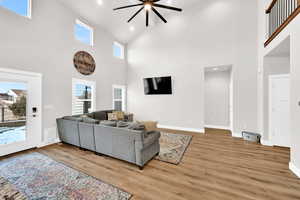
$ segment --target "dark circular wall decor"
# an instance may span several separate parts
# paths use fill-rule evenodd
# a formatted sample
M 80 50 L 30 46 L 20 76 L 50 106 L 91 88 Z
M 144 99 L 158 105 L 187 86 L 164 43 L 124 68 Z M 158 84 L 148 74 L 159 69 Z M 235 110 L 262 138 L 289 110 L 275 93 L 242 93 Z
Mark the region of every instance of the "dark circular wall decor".
M 74 65 L 78 72 L 84 75 L 90 75 L 94 73 L 96 66 L 96 64 L 94 59 L 88 52 L 82 51 L 78 51 L 74 56 L 74 60 L 73 58 Z

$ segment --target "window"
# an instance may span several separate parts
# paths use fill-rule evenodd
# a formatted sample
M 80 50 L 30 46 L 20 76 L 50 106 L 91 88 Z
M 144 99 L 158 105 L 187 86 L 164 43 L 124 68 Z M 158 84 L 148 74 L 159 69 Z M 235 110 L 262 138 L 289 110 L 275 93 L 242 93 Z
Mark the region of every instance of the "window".
M 75 38 L 79 41 L 88 45 L 93 46 L 93 28 L 85 24 L 79 20 L 76 20 L 75 29 Z
M 0 0 L 0 6 L 10 10 L 22 16 L 29 17 L 30 19 L 31 15 L 31 0 Z
M 119 111 L 126 111 L 126 87 L 124 86 L 114 85 L 113 88 L 113 109 Z
M 124 46 L 121 44 L 117 42 L 114 42 L 113 47 L 113 54 L 116 58 L 123 59 L 124 59 Z
M 89 113 L 93 112 L 95 108 L 95 82 L 88 81 L 76 79 L 73 79 L 72 84 L 72 115 L 77 115 Z

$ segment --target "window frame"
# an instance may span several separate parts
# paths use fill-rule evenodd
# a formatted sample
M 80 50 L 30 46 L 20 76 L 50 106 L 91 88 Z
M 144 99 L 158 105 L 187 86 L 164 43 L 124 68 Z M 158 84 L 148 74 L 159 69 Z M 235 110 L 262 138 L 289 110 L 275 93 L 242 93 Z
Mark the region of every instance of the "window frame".
M 83 102 L 86 101 L 90 101 L 91 103 L 91 112 L 94 112 L 96 109 L 96 82 L 94 81 L 89 81 L 82 79 L 72 78 L 72 115 L 78 114 L 77 113 L 73 113 L 74 98 L 76 94 L 75 93 L 74 87 L 78 84 L 85 85 L 91 87 L 91 99 L 89 100 L 82 100 Z
M 85 23 L 78 19 L 76 19 L 74 29 L 74 36 L 76 40 L 82 43 L 90 46 L 94 46 L 94 28 Z M 89 30 L 90 32 L 90 43 L 88 44 L 81 41 L 77 39 L 76 34 L 76 25 L 79 25 Z
M 125 46 L 122 44 L 116 41 L 114 41 L 113 44 L 113 56 L 116 58 L 123 60 L 125 59 Z M 121 56 L 116 56 L 114 51 L 114 49 L 115 51 L 114 46 L 116 46 L 120 48 L 121 50 Z
M 117 101 L 121 101 L 122 103 L 122 111 L 125 112 L 127 111 L 127 106 L 125 105 L 127 105 L 126 101 L 127 89 L 125 85 L 113 85 L 112 88 L 112 107 L 114 111 L 115 109 L 115 102 Z M 122 91 L 122 99 L 115 99 L 115 94 L 114 96 L 115 92 L 114 94 L 115 89 L 121 89 Z
M 19 16 L 24 17 L 30 19 L 32 19 L 32 0 L 26 0 L 27 2 L 27 14 L 25 16 L 18 13 L 8 8 L 4 7 L 1 8 L 3 8 L 18 15 Z

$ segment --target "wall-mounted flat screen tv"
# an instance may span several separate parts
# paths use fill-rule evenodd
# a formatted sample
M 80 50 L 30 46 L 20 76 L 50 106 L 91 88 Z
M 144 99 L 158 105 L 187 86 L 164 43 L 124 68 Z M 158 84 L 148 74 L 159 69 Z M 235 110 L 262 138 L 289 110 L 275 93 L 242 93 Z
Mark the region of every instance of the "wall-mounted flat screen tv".
M 144 89 L 145 95 L 171 95 L 172 93 L 172 77 L 170 76 L 166 76 L 168 77 L 161 77 L 145 78 L 144 81 Z

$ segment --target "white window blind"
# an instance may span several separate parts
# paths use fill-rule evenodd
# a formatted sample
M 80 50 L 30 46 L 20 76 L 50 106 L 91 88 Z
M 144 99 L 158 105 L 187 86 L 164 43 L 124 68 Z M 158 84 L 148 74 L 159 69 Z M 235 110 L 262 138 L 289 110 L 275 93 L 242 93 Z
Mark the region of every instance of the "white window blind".
M 73 79 L 72 92 L 72 115 L 77 115 L 89 113 L 94 111 L 95 105 L 95 83 L 93 82 L 85 81 L 83 80 Z
M 115 85 L 113 87 L 113 109 L 119 111 L 126 111 L 126 88 L 125 86 Z

